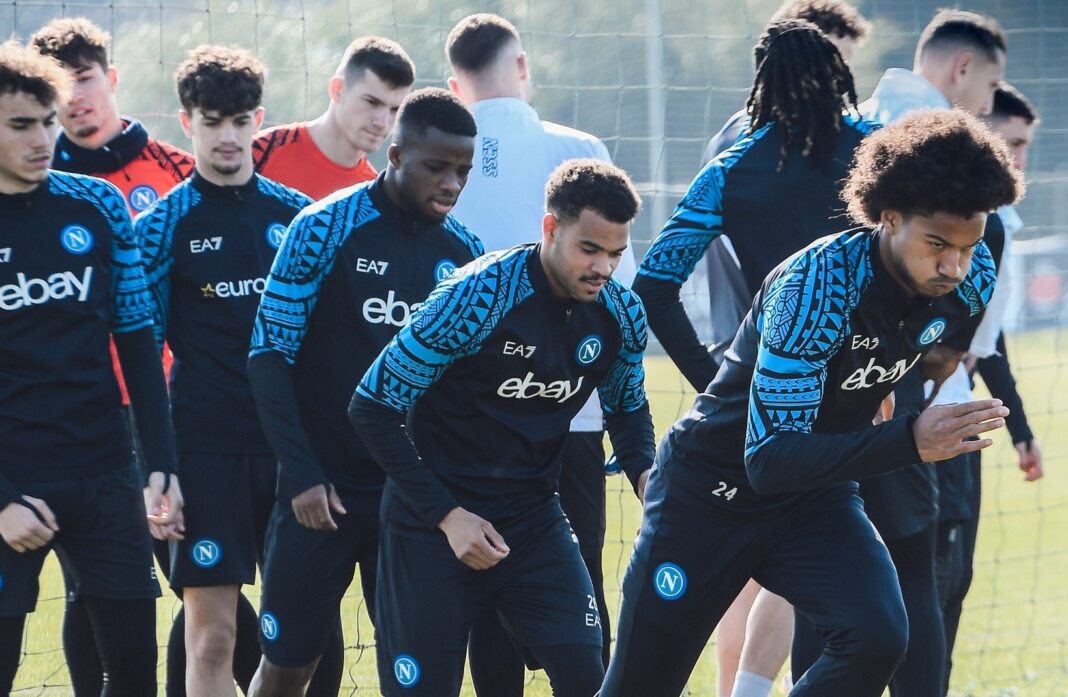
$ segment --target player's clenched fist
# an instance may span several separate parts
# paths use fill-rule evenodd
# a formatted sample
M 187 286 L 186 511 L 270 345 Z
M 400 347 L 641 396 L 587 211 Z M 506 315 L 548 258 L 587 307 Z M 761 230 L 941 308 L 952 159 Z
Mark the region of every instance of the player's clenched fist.
M 968 439 L 1004 426 L 1009 410 L 997 399 L 974 401 L 950 405 L 929 407 L 920 414 L 913 426 L 913 434 L 921 459 L 926 462 L 946 460 L 966 452 L 976 451 L 990 446 L 993 441 L 988 438 L 973 440 Z
M 462 508 L 458 507 L 450 511 L 439 524 L 439 528 L 446 534 L 449 543 L 457 558 L 469 567 L 478 570 L 484 570 L 493 567 L 508 554 L 510 550 L 500 535 L 488 521 Z
M 49 543 L 59 528 L 53 513 L 43 500 L 23 495 L 22 499 L 30 505 L 17 502 L 9 503 L 0 513 L 0 534 L 5 542 L 16 551 L 20 553 L 42 547 Z

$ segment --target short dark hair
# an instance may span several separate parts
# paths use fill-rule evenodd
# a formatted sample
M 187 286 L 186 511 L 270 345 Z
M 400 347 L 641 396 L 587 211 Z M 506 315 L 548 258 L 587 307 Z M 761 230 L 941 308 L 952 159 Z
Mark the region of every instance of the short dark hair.
M 945 8 L 938 11 L 922 32 L 917 46 L 916 59 L 917 63 L 926 51 L 932 50 L 962 47 L 969 47 L 981 51 L 988 60 L 995 61 L 998 57 L 998 51 L 1007 52 L 1007 41 L 1002 29 L 995 19 L 969 11 Z
M 398 140 L 402 140 L 405 133 L 424 134 L 428 128 L 432 127 L 447 133 L 474 138 L 477 133 L 476 123 L 472 114 L 460 99 L 447 90 L 441 88 L 427 87 L 410 93 L 403 101 L 399 108 L 396 123 Z
M 1029 99 L 1008 82 L 1002 81 L 995 90 L 992 109 L 988 120 L 1005 120 L 1012 117 L 1020 117 L 1029 125 L 1039 120 L 1037 111 Z
M 191 114 L 194 108 L 219 112 L 225 116 L 254 110 L 260 106 L 265 78 L 265 67 L 250 52 L 242 48 L 213 45 L 203 45 L 190 51 L 186 58 L 176 71 L 176 84 L 178 97 L 183 109 Z
M 933 215 L 940 212 L 967 218 L 981 212 L 988 212 L 1017 200 L 1023 191 L 1024 184 L 1003 141 L 972 115 L 956 110 L 925 110 L 910 115 L 866 137 L 856 151 L 855 162 L 846 181 L 842 196 L 853 219 L 859 223 L 874 226 L 878 224 L 883 210 L 896 210 L 905 215 Z
M 84 17 L 55 18 L 30 37 L 30 42 L 41 54 L 53 57 L 67 67 L 78 68 L 93 63 L 100 65 L 105 72 L 109 66 L 107 51 L 111 38 L 107 32 L 89 19 Z
M 365 71 L 369 70 L 385 83 L 395 88 L 409 87 L 415 82 L 415 64 L 400 44 L 390 39 L 377 36 L 365 36 L 353 40 L 344 53 L 339 69 L 339 74 L 343 74 L 346 80 L 360 79 Z
M 449 33 L 446 42 L 446 55 L 452 67 L 465 72 L 478 72 L 494 62 L 497 58 L 502 48 L 512 41 L 518 42 L 520 38 L 516 27 L 509 21 L 498 15 L 490 13 L 477 13 L 460 20 Z
M 862 41 L 867 37 L 871 25 L 854 6 L 843 0 L 787 0 L 771 18 L 769 24 L 780 20 L 791 19 L 800 19 L 814 23 L 825 35 L 841 37 Z
M 553 171 L 546 185 L 546 209 L 560 221 L 572 221 L 578 219 L 583 209 L 590 209 L 609 221 L 616 223 L 629 223 L 635 218 L 641 208 L 641 199 L 625 171 L 613 165 L 595 159 L 572 159 L 564 162 Z
M 42 107 L 49 107 L 61 101 L 66 102 L 72 81 L 65 69 L 52 57 L 44 55 L 13 40 L 0 44 L 0 95 L 16 94 L 21 92 L 31 95 Z

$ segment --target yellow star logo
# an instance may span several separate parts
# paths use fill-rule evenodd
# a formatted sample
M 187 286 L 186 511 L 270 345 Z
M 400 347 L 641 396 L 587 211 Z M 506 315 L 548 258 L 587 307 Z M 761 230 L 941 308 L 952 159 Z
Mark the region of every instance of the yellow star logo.
M 202 293 L 204 298 L 212 298 L 216 296 L 215 290 L 212 284 L 209 282 L 206 286 L 200 289 Z

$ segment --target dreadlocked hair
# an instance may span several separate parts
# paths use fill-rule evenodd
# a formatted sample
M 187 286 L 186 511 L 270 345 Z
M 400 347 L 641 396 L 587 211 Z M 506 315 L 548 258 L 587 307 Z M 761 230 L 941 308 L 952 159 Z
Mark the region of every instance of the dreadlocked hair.
M 783 171 L 790 147 L 801 143 L 803 155 L 816 167 L 825 169 L 830 159 L 836 136 L 843 127 L 842 114 L 847 110 L 857 114 L 857 97 L 852 74 L 837 49 L 814 24 L 804 20 L 790 19 L 770 23 L 754 49 L 756 77 L 745 107 L 751 118 L 749 134 L 771 122 L 779 123 L 782 134 L 782 146 L 778 170 Z

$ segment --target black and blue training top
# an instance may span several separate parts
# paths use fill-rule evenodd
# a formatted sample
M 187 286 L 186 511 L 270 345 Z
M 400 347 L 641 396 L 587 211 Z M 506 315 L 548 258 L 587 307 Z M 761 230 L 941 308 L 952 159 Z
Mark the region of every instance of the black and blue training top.
M 346 410 L 363 373 L 439 282 L 484 252 L 480 240 L 451 215 L 440 221 L 418 217 L 396 205 L 386 192 L 381 174 L 377 180 L 342 190 L 308 208 L 293 221 L 270 274 L 256 319 L 249 359 L 249 372 L 269 441 L 278 456 L 282 475 L 280 493 L 286 500 L 318 484 L 332 484 L 346 499 L 346 507 L 373 514 L 378 511 L 385 475 L 352 428 Z
M 123 196 L 114 186 L 97 178 L 54 172 L 30 193 L 0 196 L 0 429 L 0 478 L 14 483 L 68 478 L 107 471 L 130 463 L 130 441 L 109 348 L 109 333 L 121 338 L 141 332 L 148 335 L 153 321 L 153 300 L 147 289 L 136 241 Z M 173 451 L 168 464 L 150 463 L 155 469 L 173 469 Z
M 617 456 L 633 483 L 651 465 L 653 450 L 652 426 L 645 393 L 642 359 L 646 341 L 645 313 L 637 295 L 612 279 L 591 303 L 560 299 L 552 293 L 537 243 L 483 256 L 440 285 L 366 372 L 353 399 L 350 416 L 388 477 L 382 511 L 385 523 L 401 530 L 433 529 L 457 505 L 500 526 L 555 505 L 561 452 L 570 422 L 596 387 Z M 402 430 L 404 413 L 409 411 L 406 440 Z
M 734 510 L 758 513 L 774 510 L 806 490 L 881 474 L 920 461 L 911 430 L 915 412 L 873 427 L 871 422 L 881 402 L 928 351 L 941 342 L 965 351 L 971 336 L 966 330 L 988 303 L 995 284 L 995 269 L 988 249 L 982 241 L 975 249 L 968 274 L 954 292 L 935 298 L 908 295 L 890 275 L 880 257 L 879 231 L 857 230 L 822 238 L 783 263 L 767 277 L 726 356 L 723 368 L 685 416 L 669 432 L 693 493 Z
M 791 146 L 782 165 L 783 129 L 777 122 L 766 124 L 719 154 L 700 171 L 642 261 L 633 287 L 646 304 L 651 329 L 679 368 L 698 391 L 705 388 L 719 366 L 700 343 L 680 301 L 680 290 L 715 238 L 727 235 L 735 251 L 745 288 L 736 291 L 721 278 L 709 278 L 709 293 L 743 293 L 740 306 L 747 308 L 769 272 L 782 261 L 815 240 L 848 227 L 840 191 L 860 142 L 878 126 L 869 121 L 846 115 L 827 164 L 821 168 L 804 155 L 801 144 Z
M 260 298 L 267 285 L 267 275 L 290 220 L 312 199 L 256 174 L 245 185 L 217 186 L 195 172 L 134 220 L 148 284 L 155 301 L 157 340 L 161 346 L 166 339 L 175 357 L 171 377 L 171 401 L 178 452 L 252 454 L 271 452 L 261 429 L 246 372 L 249 341 Z

